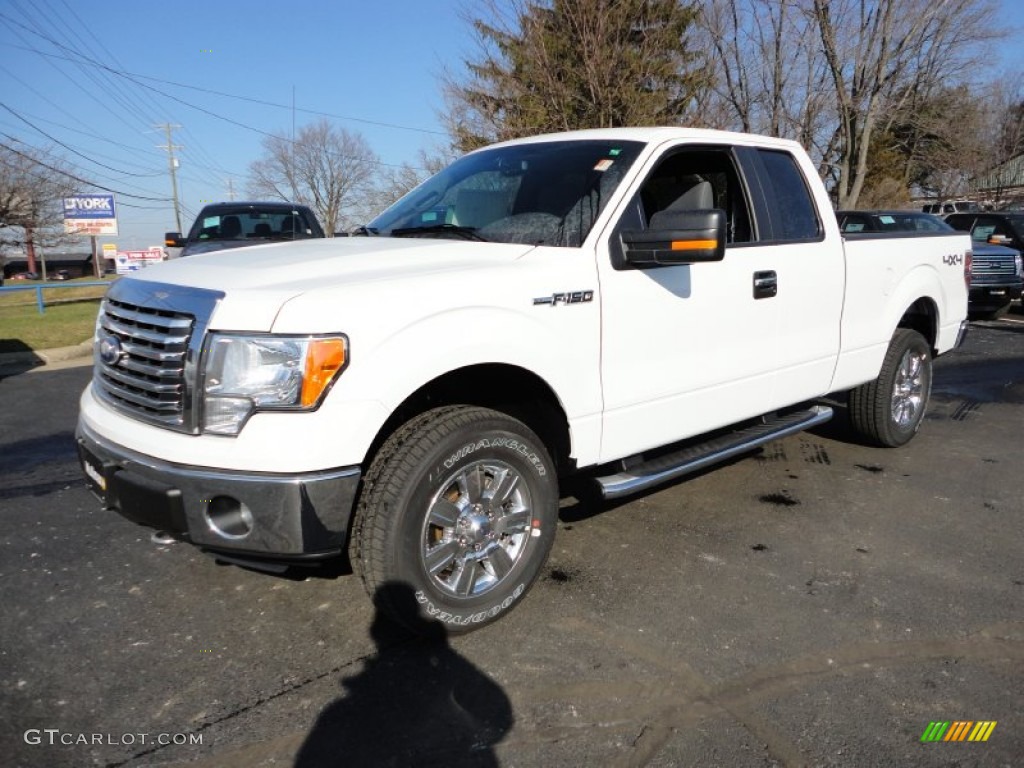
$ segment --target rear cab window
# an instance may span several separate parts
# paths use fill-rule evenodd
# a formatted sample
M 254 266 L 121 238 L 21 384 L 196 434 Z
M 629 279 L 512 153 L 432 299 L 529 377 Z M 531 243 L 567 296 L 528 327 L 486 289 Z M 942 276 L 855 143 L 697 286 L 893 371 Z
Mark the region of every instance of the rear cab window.
M 789 242 L 819 240 L 823 235 L 822 225 L 802 171 L 791 154 L 783 150 L 758 149 L 757 154 L 765 171 L 761 177 L 767 204 L 772 214 L 773 229 L 772 240 Z

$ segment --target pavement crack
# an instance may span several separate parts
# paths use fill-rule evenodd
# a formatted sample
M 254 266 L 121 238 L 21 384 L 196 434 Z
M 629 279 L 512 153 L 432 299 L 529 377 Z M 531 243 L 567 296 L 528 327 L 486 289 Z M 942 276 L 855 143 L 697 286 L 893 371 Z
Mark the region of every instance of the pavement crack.
M 262 697 L 251 703 L 238 708 L 215 719 L 205 722 L 195 729 L 184 733 L 188 736 L 200 734 L 215 726 L 234 719 L 277 699 L 331 676 L 338 674 L 377 655 L 385 649 L 379 649 L 341 664 L 325 672 L 310 676 L 285 686 L 271 694 Z M 168 747 L 177 745 L 171 743 L 154 746 L 136 753 L 122 760 L 106 763 L 102 768 L 120 768 L 142 758 L 150 756 Z M 414 640 L 407 640 L 385 650 L 395 650 L 411 644 Z

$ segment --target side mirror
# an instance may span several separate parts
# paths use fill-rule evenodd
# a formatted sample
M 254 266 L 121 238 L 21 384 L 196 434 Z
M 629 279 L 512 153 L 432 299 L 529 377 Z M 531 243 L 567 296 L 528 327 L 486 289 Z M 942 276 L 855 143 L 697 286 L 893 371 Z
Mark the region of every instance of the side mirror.
M 630 230 L 620 233 L 624 258 L 632 266 L 640 268 L 718 261 L 723 260 L 726 238 L 726 215 L 722 209 L 689 211 L 661 211 L 651 217 L 650 228 L 646 230 Z
M 170 247 L 181 248 L 185 246 L 185 241 L 180 232 L 167 232 L 165 235 L 165 247 Z

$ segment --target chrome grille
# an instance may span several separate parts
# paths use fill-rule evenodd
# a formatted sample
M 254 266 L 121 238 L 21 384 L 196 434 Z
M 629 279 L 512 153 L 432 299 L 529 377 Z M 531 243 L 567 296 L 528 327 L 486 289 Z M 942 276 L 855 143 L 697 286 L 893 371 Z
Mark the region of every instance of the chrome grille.
M 144 420 L 179 429 L 191 429 L 185 420 L 188 392 L 185 372 L 190 340 L 196 319 L 189 314 L 163 309 L 156 309 L 107 298 L 103 301 L 98 322 L 96 365 L 94 378 L 100 393 L 109 403 Z M 101 353 L 104 340 L 109 351 L 105 358 Z
M 971 271 L 972 283 L 990 282 L 1007 278 L 1013 278 L 1017 276 L 1015 259 L 1002 256 L 980 256 L 975 254 L 972 261 Z

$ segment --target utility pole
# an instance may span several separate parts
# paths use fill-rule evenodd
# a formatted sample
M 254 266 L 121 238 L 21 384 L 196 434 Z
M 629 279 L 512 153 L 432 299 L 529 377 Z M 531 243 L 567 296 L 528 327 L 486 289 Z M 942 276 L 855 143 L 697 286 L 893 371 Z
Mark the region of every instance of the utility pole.
M 167 141 L 167 145 L 156 145 L 159 147 L 168 151 L 169 168 L 172 184 L 173 200 L 177 227 L 176 231 L 181 233 L 182 229 L 180 207 L 176 178 L 177 160 L 174 156 L 174 149 L 183 149 L 183 147 L 178 145 L 174 145 L 172 141 L 172 130 L 182 127 L 179 125 L 172 125 L 168 123 L 155 127 L 162 128 L 166 131 Z
M 227 180 L 228 190 L 228 198 L 231 202 L 235 200 L 235 195 L 233 185 L 233 178 L 229 177 Z

